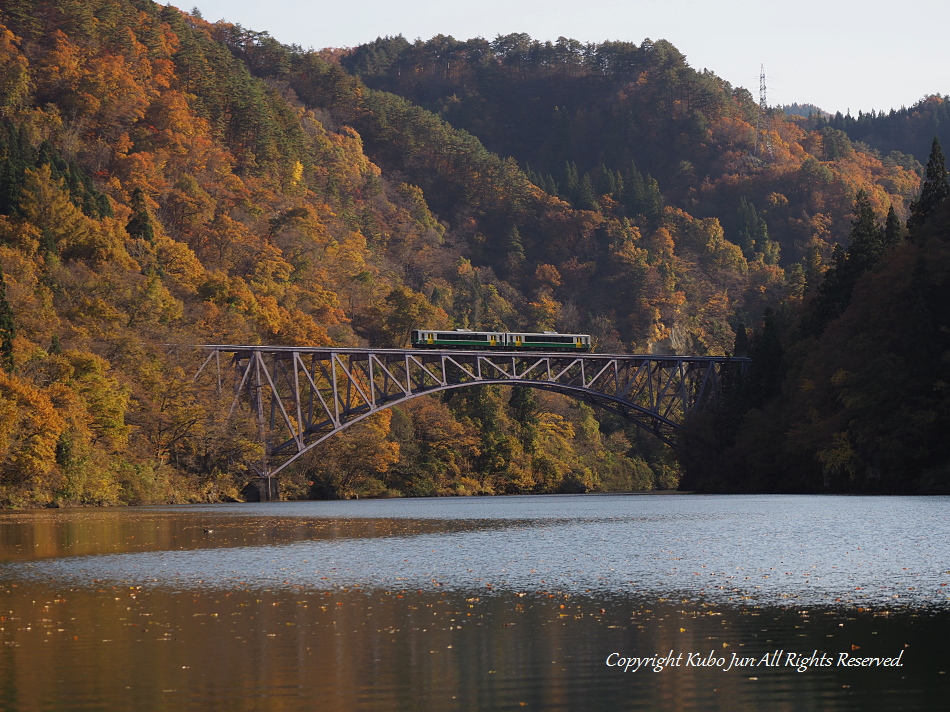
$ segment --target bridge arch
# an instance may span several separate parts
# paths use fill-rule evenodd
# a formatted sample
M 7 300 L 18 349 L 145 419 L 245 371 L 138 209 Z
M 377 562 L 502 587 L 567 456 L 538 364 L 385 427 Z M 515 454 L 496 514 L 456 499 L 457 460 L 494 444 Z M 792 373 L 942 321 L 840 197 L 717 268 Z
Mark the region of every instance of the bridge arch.
M 668 443 L 690 413 L 716 404 L 726 370 L 744 368 L 749 360 L 712 357 L 657 356 L 566 353 L 407 350 L 236 346 L 204 346 L 208 354 L 195 379 L 217 368 L 219 388 L 229 372 L 234 385 L 229 416 L 246 406 L 254 416 L 265 451 L 259 474 L 270 478 L 330 437 L 373 414 L 423 395 L 484 384 L 533 387 L 565 394 L 619 414 Z
M 631 420 L 640 427 L 670 444 L 670 433 L 683 429 L 681 425 L 668 420 L 639 406 L 626 403 L 610 396 L 602 396 L 604 401 L 613 402 L 618 408 L 606 407 L 604 403 L 584 395 L 583 389 L 557 386 L 553 387 L 539 382 L 519 380 L 495 380 L 490 382 L 477 382 L 453 384 L 439 387 L 430 390 L 415 392 L 402 398 L 387 402 L 372 410 L 358 414 L 331 430 L 306 443 L 304 448 L 292 453 L 287 459 L 282 459 L 277 468 L 268 467 L 269 474 L 274 475 L 331 437 L 368 417 L 384 410 L 424 396 L 455 389 L 493 385 L 501 385 L 530 387 L 559 393 L 573 397 L 619 414 Z M 665 426 L 665 430 L 649 427 L 643 420 L 656 421 Z M 621 409 L 628 409 L 641 415 L 641 418 L 631 417 Z

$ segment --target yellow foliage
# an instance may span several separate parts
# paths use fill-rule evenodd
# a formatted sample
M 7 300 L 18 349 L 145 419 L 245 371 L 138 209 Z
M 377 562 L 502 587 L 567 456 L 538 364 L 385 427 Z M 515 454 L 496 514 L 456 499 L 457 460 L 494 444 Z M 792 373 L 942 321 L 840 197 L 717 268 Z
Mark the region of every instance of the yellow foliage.
M 848 473 L 849 477 L 853 478 L 857 470 L 857 455 L 850 441 L 847 433 L 837 432 L 832 435 L 832 441 L 830 445 L 818 451 L 817 458 L 826 473 L 836 474 L 842 472 Z
M 28 497 L 35 502 L 44 503 L 49 501 L 56 486 L 56 450 L 57 442 L 67 426 L 48 396 L 40 389 L 18 378 L 0 370 L 0 484 L 13 489 L 24 489 L 29 491 Z
M 294 186 L 298 185 L 303 177 L 304 166 L 301 161 L 297 160 L 292 164 L 288 179 L 290 184 Z
M 533 322 L 538 330 L 553 330 L 557 315 L 561 307 L 560 303 L 549 296 L 545 294 L 539 294 L 538 299 L 529 303 L 532 315 Z
M 206 277 L 206 272 L 204 267 L 193 251 L 186 245 L 171 239 L 162 234 L 157 234 L 155 240 L 155 250 L 157 258 L 163 272 L 171 281 L 174 286 L 188 293 L 194 293 Z
M 71 201 L 64 187 L 63 180 L 52 178 L 50 165 L 45 164 L 35 169 L 26 169 L 25 174 L 25 183 L 20 206 L 24 216 L 38 231 L 43 242 L 59 250 L 66 250 L 94 241 L 95 222 L 84 215 Z
M 556 413 L 544 412 L 538 415 L 540 429 L 546 436 L 559 439 L 558 440 L 563 442 L 571 440 L 575 437 L 575 431 L 573 425 L 562 416 Z
M 22 104 L 28 96 L 31 86 L 28 61 L 18 49 L 15 37 L 4 25 L 0 24 L 0 115 L 8 113 Z

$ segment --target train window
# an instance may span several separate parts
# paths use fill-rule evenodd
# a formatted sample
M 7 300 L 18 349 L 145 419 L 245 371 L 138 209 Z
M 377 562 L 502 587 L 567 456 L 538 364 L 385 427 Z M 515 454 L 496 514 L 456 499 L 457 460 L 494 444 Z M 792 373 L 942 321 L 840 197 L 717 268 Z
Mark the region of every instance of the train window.
M 440 340 L 459 341 L 483 341 L 487 340 L 487 336 L 483 334 L 461 333 L 440 333 L 435 336 Z
M 563 336 L 533 335 L 529 334 L 527 335 L 523 335 L 523 340 L 528 342 L 537 343 L 574 343 L 574 338 L 569 336 Z

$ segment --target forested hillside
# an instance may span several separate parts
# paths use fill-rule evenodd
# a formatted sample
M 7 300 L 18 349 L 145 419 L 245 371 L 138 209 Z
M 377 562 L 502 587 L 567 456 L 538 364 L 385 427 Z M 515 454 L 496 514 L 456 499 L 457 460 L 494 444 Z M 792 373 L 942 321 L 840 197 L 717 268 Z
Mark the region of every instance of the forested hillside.
M 557 274 L 544 268 L 524 279 L 531 291 L 522 292 L 470 259 L 475 219 L 464 214 L 511 203 L 510 183 L 571 237 L 590 221 L 532 187 L 518 169 L 418 109 L 416 131 L 435 120 L 440 134 L 420 137 L 400 125 L 399 140 L 423 142 L 416 155 L 395 146 L 408 170 L 381 167 L 364 152 L 364 140 L 343 107 L 333 113 L 298 97 L 286 82 L 256 78 L 221 40 L 230 30 L 149 2 L 25 2 L 0 7 L 0 267 L 4 276 L 0 305 L 3 361 L 0 390 L 0 501 L 14 505 L 181 501 L 235 496 L 260 452 L 252 432 L 222 418 L 228 407 L 190 383 L 199 355 L 173 344 L 222 343 L 402 345 L 412 326 L 549 326 L 558 309 L 550 293 Z M 284 481 L 288 495 L 457 494 L 674 487 L 678 474 L 669 453 L 651 444 L 635 453 L 625 424 L 597 423 L 588 407 L 543 395 L 487 389 L 446 400 L 420 400 L 353 429 Z M 408 166 L 423 166 L 436 141 L 450 142 L 488 176 L 456 174 L 450 186 L 460 210 L 437 216 Z M 338 99 L 354 102 L 365 90 L 317 57 L 290 53 L 313 92 L 336 91 Z
M 950 112 L 948 108 L 948 97 L 936 94 L 924 98 L 912 106 L 886 112 L 859 112 L 856 118 L 849 113 L 843 116 L 840 112 L 832 116 L 815 116 L 804 126 L 820 130 L 827 127 L 845 132 L 851 140 L 863 143 L 866 150 L 884 155 L 894 152 L 909 154 L 922 163 L 926 161 L 934 137 L 938 138 L 942 145 L 950 147 Z
M 495 39 L 458 41 L 448 36 L 410 43 L 401 37 L 381 39 L 345 54 L 338 61 L 373 86 L 397 93 L 478 136 L 490 150 L 515 157 L 541 187 L 580 208 L 600 211 L 605 217 L 654 218 L 640 229 L 658 224 L 663 203 L 699 219 L 716 218 L 729 242 L 742 246 L 744 258 L 808 272 L 811 278 L 829 259 L 834 243 L 847 243 L 851 205 L 858 190 L 866 190 L 879 214 L 893 205 L 902 218 L 918 186 L 919 162 L 888 147 L 881 155 L 853 142 L 838 126 L 813 127 L 774 108 L 762 113 L 746 88 L 733 87 L 710 71 L 692 69 L 682 54 L 666 41 L 582 43 L 565 38 L 543 43 L 518 33 Z
M 722 412 L 695 425 L 709 441 L 717 443 L 720 456 L 690 463 L 683 485 L 707 490 L 752 491 L 950 493 L 950 449 L 946 435 L 950 422 L 947 370 L 950 359 L 950 189 L 941 145 L 935 140 L 928 160 L 923 188 L 913 204 L 907 233 L 890 217 L 882 223 L 862 193 L 856 202 L 849 248 L 838 252 L 813 296 L 799 309 L 784 308 L 767 314 L 764 325 L 747 347 L 754 360 L 746 381 L 733 384 Z
M 9 0 L 0 10 L 0 500 L 18 506 L 213 500 L 236 495 L 261 447 L 241 421 L 224 422 L 218 398 L 191 383 L 198 356 L 182 345 L 208 343 L 402 346 L 414 326 L 581 331 L 593 334 L 597 350 L 724 355 L 772 307 L 782 314 L 809 308 L 849 247 L 854 203 L 900 231 L 918 191 L 922 166 L 907 153 L 875 151 L 831 125 L 812 126 L 779 110 L 762 113 L 747 91 L 691 67 L 670 43 L 540 43 L 520 35 L 462 42 L 444 36 L 413 44 L 396 37 L 346 51 L 305 51 L 241 26 L 215 23 L 145 0 Z M 350 429 L 288 476 L 288 495 L 330 497 L 647 489 L 676 486 L 680 469 L 665 446 L 576 402 L 533 391 L 485 388 L 410 403 Z

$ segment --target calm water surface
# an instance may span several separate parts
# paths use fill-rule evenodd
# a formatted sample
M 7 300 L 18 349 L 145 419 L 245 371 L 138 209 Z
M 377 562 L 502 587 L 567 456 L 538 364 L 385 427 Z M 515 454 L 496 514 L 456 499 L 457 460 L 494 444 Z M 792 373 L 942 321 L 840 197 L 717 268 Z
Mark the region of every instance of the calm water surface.
M 876 498 L 863 497 L 584 495 L 289 503 L 31 512 L 0 515 L 0 710 L 566 710 L 945 709 L 950 686 L 950 497 Z M 626 671 L 607 662 L 645 657 L 669 658 L 670 664 L 655 672 L 653 663 Z M 900 666 L 842 667 L 842 657 L 896 659 Z M 790 667 L 790 654 L 813 662 Z

